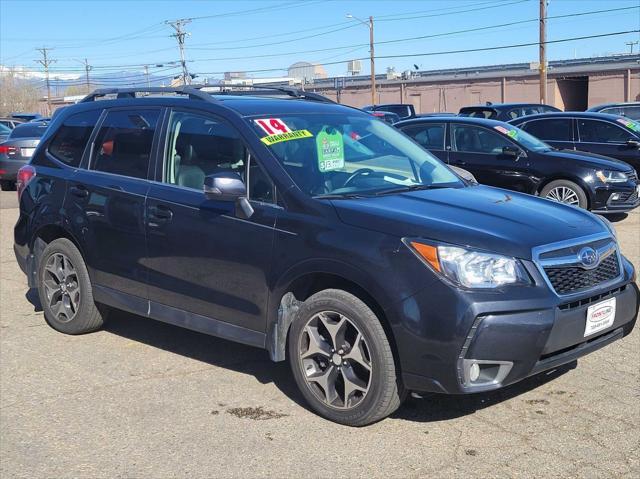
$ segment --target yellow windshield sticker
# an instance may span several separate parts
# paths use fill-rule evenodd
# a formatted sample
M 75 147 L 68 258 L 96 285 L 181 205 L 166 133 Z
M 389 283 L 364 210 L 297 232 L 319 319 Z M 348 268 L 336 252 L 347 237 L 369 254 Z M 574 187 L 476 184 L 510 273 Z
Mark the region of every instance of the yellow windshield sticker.
M 262 142 L 269 146 L 280 142 L 314 137 L 312 133 L 305 129 L 306 130 L 297 130 L 284 133 L 277 134 L 271 135 L 261 138 Z

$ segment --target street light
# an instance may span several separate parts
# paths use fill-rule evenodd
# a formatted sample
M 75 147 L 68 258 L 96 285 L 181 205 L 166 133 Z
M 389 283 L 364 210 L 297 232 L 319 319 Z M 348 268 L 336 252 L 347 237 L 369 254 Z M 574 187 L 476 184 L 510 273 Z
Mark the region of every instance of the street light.
M 350 14 L 346 14 L 346 18 L 353 19 L 361 23 L 369 28 L 370 36 L 370 47 L 371 81 L 371 85 L 372 105 L 376 105 L 376 94 L 375 71 L 374 48 L 374 28 L 373 17 L 369 16 L 368 22 L 363 20 Z

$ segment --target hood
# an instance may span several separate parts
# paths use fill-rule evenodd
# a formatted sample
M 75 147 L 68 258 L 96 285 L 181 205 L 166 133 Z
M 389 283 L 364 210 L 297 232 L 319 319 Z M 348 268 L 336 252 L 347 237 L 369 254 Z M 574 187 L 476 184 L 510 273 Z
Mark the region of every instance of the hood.
M 602 220 L 584 210 L 528 195 L 486 186 L 479 185 L 462 188 L 423 190 L 371 198 L 331 200 L 340 219 L 347 224 L 400 237 L 416 237 L 471 247 L 530 260 L 532 247 L 609 231 Z
M 568 149 L 563 149 L 561 150 L 556 150 L 546 151 L 540 154 L 561 159 L 576 161 L 587 162 L 593 165 L 597 168 L 619 171 L 629 171 L 631 168 L 626 162 L 609 157 L 593 153 L 586 152 Z

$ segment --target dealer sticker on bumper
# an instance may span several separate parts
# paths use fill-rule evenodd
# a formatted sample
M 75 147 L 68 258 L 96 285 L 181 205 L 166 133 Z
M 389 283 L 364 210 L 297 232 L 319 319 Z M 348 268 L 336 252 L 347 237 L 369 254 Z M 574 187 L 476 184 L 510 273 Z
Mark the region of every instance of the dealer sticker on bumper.
M 586 337 L 609 327 L 614 323 L 616 307 L 616 297 L 594 304 L 587 309 L 587 316 L 584 337 Z

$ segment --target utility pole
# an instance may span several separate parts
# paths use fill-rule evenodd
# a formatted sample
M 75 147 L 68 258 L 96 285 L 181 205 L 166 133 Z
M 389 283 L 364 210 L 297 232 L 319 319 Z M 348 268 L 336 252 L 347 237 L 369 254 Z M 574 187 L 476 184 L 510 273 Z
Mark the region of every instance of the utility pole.
M 144 69 L 146 78 L 147 88 L 151 87 L 150 86 L 149 74 L 149 70 L 148 65 L 144 65 Z
M 372 16 L 369 16 L 368 22 L 363 20 L 350 14 L 346 14 L 346 18 L 354 19 L 358 21 L 369 28 L 370 58 L 371 80 L 371 99 L 372 105 L 376 105 L 376 92 L 375 69 L 375 64 L 374 41 L 374 21 Z
M 634 46 L 639 44 L 639 41 L 630 41 L 628 42 L 624 43 L 630 47 L 630 54 L 633 54 Z
M 539 32 L 539 52 L 540 94 L 540 104 L 547 104 L 547 73 L 546 50 L 546 18 L 547 14 L 546 10 L 547 6 L 547 0 L 539 0 L 540 7 Z
M 189 34 L 184 31 L 183 27 L 192 21 L 189 19 L 180 19 L 173 21 L 166 21 L 166 23 L 175 29 L 176 33 L 170 36 L 174 36 L 177 40 L 180 53 L 180 62 L 182 66 L 182 74 L 183 84 L 186 85 L 191 83 L 191 78 L 188 72 L 186 64 L 184 48 L 185 42 L 185 36 Z
M 46 47 L 35 49 L 42 54 L 42 59 L 35 61 L 43 66 L 45 71 L 45 75 L 47 91 L 47 114 L 50 115 L 51 113 L 51 94 L 49 74 L 49 66 L 57 61 L 49 58 L 48 53 L 51 49 Z
M 89 73 L 92 69 L 92 66 L 90 66 L 87 59 L 85 57 L 84 61 L 86 80 L 87 94 L 90 93 L 91 88 L 90 86 L 90 82 Z

